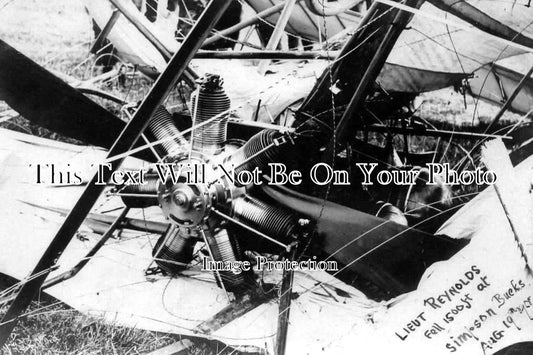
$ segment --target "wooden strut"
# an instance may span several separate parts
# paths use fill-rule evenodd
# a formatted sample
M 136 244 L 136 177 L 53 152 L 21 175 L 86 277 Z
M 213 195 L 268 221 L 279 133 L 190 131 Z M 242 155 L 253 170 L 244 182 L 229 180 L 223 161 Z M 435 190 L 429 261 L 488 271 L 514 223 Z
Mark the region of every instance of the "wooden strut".
M 113 10 L 112 14 L 108 21 L 104 27 L 100 32 L 94 42 L 90 50 L 90 53 L 96 54 L 102 47 L 110 32 L 116 23 L 121 13 L 117 10 Z
M 313 59 L 328 59 L 333 60 L 337 58 L 338 52 L 335 51 L 327 53 L 322 51 L 289 51 L 273 50 L 265 50 L 263 51 L 218 51 L 200 51 L 195 55 L 194 59 L 268 59 L 275 60 L 290 59 L 294 60 Z
M 247 27 L 255 24 L 260 22 L 269 17 L 281 11 L 284 7 L 284 2 L 273 6 L 254 15 L 252 18 L 242 21 L 235 25 L 227 28 L 210 37 L 204 42 L 203 47 L 209 45 L 230 35 Z
M 296 3 L 296 0 L 288 0 L 284 3 L 284 7 L 277 22 L 273 32 L 266 47 L 267 50 L 274 50 L 278 45 L 284 32 Z M 259 63 L 258 67 L 258 71 L 260 75 L 264 75 L 266 69 L 270 62 L 268 59 Z
M 75 266 L 68 270 L 50 279 L 43 283 L 41 290 L 46 289 L 62 282 L 72 278 L 78 274 L 89 262 L 111 237 L 115 231 L 120 227 L 123 221 L 130 209 L 129 207 L 125 207 L 119 215 L 114 221 L 107 229 L 100 239 L 93 247 Z M 2 299 L 0 303 L 8 302 L 15 298 L 14 296 Z
M 463 0 L 427 0 L 434 6 L 462 20 L 484 32 L 521 45 L 529 48 L 533 48 L 533 39 L 524 35 L 521 33 L 502 23 L 478 9 L 478 8 Z
M 77 263 L 74 267 L 67 271 L 48 280 L 43 284 L 42 289 L 46 289 L 71 278 L 78 274 L 88 263 L 104 245 L 111 237 L 115 231 L 119 228 L 123 220 L 126 216 L 130 209 L 129 207 L 125 207 L 110 226 L 93 248 L 88 252 L 84 258 Z
M 501 79 L 497 72 L 496 73 L 494 62 L 491 66 L 490 72 L 494 77 L 495 78 L 498 85 L 499 91 L 500 89 L 500 94 L 502 97 L 502 102 L 504 102 L 508 100 L 508 97 L 504 87 Z
M 167 62 L 169 61 L 172 56 L 171 52 L 153 33 L 134 17 L 128 9 L 122 4 L 120 0 L 109 0 L 116 8 L 130 23 L 134 25 L 141 34 L 154 46 Z M 187 67 L 185 70 L 184 78 L 190 87 L 195 87 L 195 82 L 198 76 L 192 69 Z
M 291 269 L 283 271 L 283 277 L 282 279 L 281 294 L 278 315 L 278 325 L 276 337 L 276 355 L 285 355 L 287 337 L 289 322 L 291 301 L 292 297 L 292 291 L 294 275 L 294 271 Z M 293 248 L 290 253 L 289 260 L 295 260 L 296 252 L 297 248 Z
M 409 20 L 411 15 L 403 10 L 399 10 L 390 26 L 381 43 L 374 55 L 366 70 L 338 124 L 336 125 L 334 134 L 339 139 L 346 134 L 346 127 L 356 111 L 360 107 L 365 95 L 368 91 L 369 85 L 375 80 L 382 68 L 388 56 L 402 31 L 403 31 Z M 422 1 L 414 0 L 406 2 L 409 6 L 422 3 Z
M 320 106 L 324 93 L 328 94 L 329 90 L 333 83 L 338 79 L 337 74 L 343 62 L 347 60 L 353 50 L 362 44 L 364 40 L 361 36 L 365 35 L 365 29 L 369 27 L 371 21 L 375 21 L 376 13 L 378 12 L 379 5 L 375 2 L 369 10 L 365 14 L 358 28 L 362 29 L 354 34 L 343 47 L 338 57 L 344 59 L 335 61 L 328 70 L 324 71 L 312 90 L 304 100 L 299 111 L 306 113 L 312 113 L 318 110 L 323 110 Z M 333 75 L 332 81 L 330 84 L 330 79 L 329 70 Z M 316 106 L 318 102 L 319 107 Z
M 346 108 L 338 121 L 334 116 L 332 124 L 336 125 L 332 135 L 323 136 L 330 141 L 324 143 L 326 148 L 322 153 L 321 161 L 329 159 L 335 154 L 336 144 L 344 141 L 359 117 L 356 113 L 364 103 L 367 95 L 397 40 L 412 16 L 409 12 L 376 1 L 368 11 L 359 27 L 365 29 L 352 37 L 343 48 L 339 56 L 343 59 L 334 63 L 329 71 L 325 71 L 318 83 L 302 105 L 299 111 L 313 114 L 317 112 L 317 106 L 323 105 L 332 100 L 331 95 L 327 96 L 322 95 L 338 80 L 343 79 L 341 85 L 345 86 L 337 96 L 348 101 Z M 424 0 L 407 0 L 406 5 L 418 8 L 423 4 Z M 364 68 L 362 75 L 352 69 L 354 65 Z M 352 51 L 352 48 L 357 48 L 357 51 Z M 331 84 L 329 72 L 331 74 Z
M 189 63 L 207 36 L 209 32 L 221 17 L 231 2 L 231 0 L 212 0 L 206 8 L 197 22 L 183 42 L 182 45 L 170 60 L 165 70 L 161 73 L 148 94 L 109 151 L 107 159 L 131 150 L 148 124 L 150 119 L 185 71 Z M 0 349 L 7 342 L 20 316 L 27 308 L 41 287 L 50 271 L 50 268 L 54 266 L 91 209 L 106 185 L 97 185 L 98 177 L 96 173 L 92 178 L 32 272 L 29 281 L 22 286 L 18 294 L 0 323 Z M 124 158 L 112 160 L 108 177 L 119 168 Z
M 503 115 L 508 109 L 511 105 L 514 100 L 517 96 L 533 73 L 533 65 L 526 74 L 522 78 L 515 88 L 512 93 L 496 115 L 495 116 L 490 125 L 486 128 L 485 132 L 492 132 Z
M 213 333 L 227 324 L 269 301 L 275 296 L 275 292 L 266 293 L 252 292 L 236 298 L 236 299 L 210 318 L 200 323 L 193 331 L 198 333 L 208 335 Z
M 400 134 L 405 134 L 410 136 L 419 135 L 437 137 L 445 138 L 456 137 L 463 139 L 477 140 L 493 138 L 500 138 L 506 141 L 511 141 L 514 139 L 509 136 L 502 136 L 493 134 L 470 132 L 461 132 L 448 130 L 430 129 L 419 129 L 411 127 L 391 127 L 380 124 L 372 125 L 365 126 L 365 130 L 369 132 L 391 133 Z

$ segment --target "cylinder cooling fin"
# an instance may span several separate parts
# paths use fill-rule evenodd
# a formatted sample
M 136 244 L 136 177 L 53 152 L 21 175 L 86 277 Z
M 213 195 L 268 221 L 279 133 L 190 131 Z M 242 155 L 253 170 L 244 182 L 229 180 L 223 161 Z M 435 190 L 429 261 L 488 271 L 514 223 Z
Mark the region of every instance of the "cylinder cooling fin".
M 153 249 L 152 254 L 155 259 L 156 263 L 162 270 L 168 274 L 175 274 L 185 269 L 192 260 L 193 258 L 193 253 L 197 240 L 197 235 L 193 231 L 184 229 L 172 224 L 170 224 L 167 230 L 157 241 Z
M 198 90 L 194 92 L 191 98 L 191 107 L 193 119 L 193 126 L 202 125 L 194 129 L 192 138 L 193 150 L 207 154 L 218 154 L 223 150 L 227 137 L 227 122 L 229 117 L 230 101 L 222 86 L 223 82 L 219 75 L 207 74 L 203 80 Z M 213 119 L 210 123 L 202 124 L 211 119 Z
M 289 241 L 297 233 L 298 219 L 296 215 L 287 209 L 272 206 L 258 199 L 248 196 L 241 196 L 234 200 L 233 205 L 233 217 L 239 221 L 271 237 L 281 241 Z
M 216 231 L 204 230 L 205 237 L 214 262 L 221 262 L 228 265 L 237 261 L 242 261 L 243 257 L 239 248 L 237 240 L 235 238 L 231 238 L 226 229 L 217 229 Z M 251 271 L 234 272 L 229 270 L 222 270 L 220 271 L 215 271 L 215 277 L 219 286 L 223 286 L 227 291 L 239 293 L 250 289 L 253 282 L 253 272 Z
M 125 205 L 131 208 L 146 208 L 151 206 L 155 206 L 158 204 L 158 200 L 157 196 L 159 179 L 157 174 L 147 173 L 145 176 L 145 184 L 127 185 L 118 188 L 117 190 L 121 195 L 122 200 Z
M 159 105 L 159 107 L 151 119 L 148 126 L 149 133 L 157 140 L 165 140 L 154 147 L 160 156 L 174 155 L 187 149 L 188 145 L 187 141 L 180 133 L 173 120 L 172 116 L 165 107 Z M 170 137 L 174 137 L 171 140 Z
M 262 170 L 267 167 L 268 163 L 274 162 L 280 151 L 279 147 L 275 145 L 275 140 L 279 135 L 280 133 L 274 130 L 265 129 L 252 136 L 248 141 L 226 160 L 225 164 L 235 166 L 234 171 L 236 175 L 243 171 L 250 171 L 257 167 Z M 241 186 L 236 180 L 235 185 Z

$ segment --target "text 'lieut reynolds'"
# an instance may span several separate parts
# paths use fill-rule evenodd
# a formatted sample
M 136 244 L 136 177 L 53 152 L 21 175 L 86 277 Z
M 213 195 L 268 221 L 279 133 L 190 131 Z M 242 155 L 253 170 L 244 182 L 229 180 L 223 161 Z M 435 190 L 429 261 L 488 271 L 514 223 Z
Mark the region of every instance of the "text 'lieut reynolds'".
M 466 344 L 473 341 L 478 342 L 483 353 L 494 348 L 496 344 L 504 338 L 508 332 L 522 330 L 516 319 L 518 315 L 523 315 L 526 321 L 533 321 L 533 296 L 523 290 L 527 286 L 522 279 L 511 279 L 502 289 L 495 293 L 490 281 L 476 265 L 472 265 L 466 272 L 451 285 L 439 293 L 425 298 L 420 310 L 414 313 L 405 325 L 395 331 L 395 335 L 403 341 L 407 341 L 416 333 L 422 333 L 424 338 L 430 341 L 440 341 L 449 352 L 454 353 Z M 477 303 L 479 307 L 473 307 Z

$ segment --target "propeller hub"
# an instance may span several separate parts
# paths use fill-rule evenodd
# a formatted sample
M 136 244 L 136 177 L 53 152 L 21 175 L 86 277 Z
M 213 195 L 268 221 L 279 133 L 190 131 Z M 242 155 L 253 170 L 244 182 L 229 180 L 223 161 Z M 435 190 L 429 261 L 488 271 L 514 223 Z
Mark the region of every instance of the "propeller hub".
M 174 194 L 174 200 L 175 204 L 179 206 L 183 206 L 187 204 L 188 200 L 188 199 L 186 195 L 183 191 L 179 190 Z
M 224 182 L 220 180 L 213 184 L 208 183 L 217 175 L 210 165 L 206 163 L 203 156 L 199 154 L 193 154 L 190 160 L 186 157 L 182 157 L 175 162 L 181 167 L 179 175 L 174 181 L 170 179 L 158 185 L 158 199 L 165 217 L 180 226 L 191 228 L 192 227 L 201 226 L 207 222 L 212 208 L 214 204 L 224 204 L 228 202 L 229 190 L 225 188 Z

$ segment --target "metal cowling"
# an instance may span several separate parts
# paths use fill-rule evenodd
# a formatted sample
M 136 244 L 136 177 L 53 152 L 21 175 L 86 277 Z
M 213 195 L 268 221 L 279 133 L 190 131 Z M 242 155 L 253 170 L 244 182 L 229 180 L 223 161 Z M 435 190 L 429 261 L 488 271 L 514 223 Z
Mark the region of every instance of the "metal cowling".
M 278 240 L 286 241 L 290 240 L 295 233 L 298 225 L 298 219 L 295 214 L 290 211 L 283 208 L 271 206 L 255 198 L 247 196 L 235 199 L 233 203 L 233 218 L 269 236 Z
M 200 125 L 208 120 L 214 118 L 211 122 L 194 129 L 193 134 L 193 149 L 206 154 L 218 154 L 223 150 L 227 137 L 227 123 L 229 115 L 230 104 L 230 100 L 222 87 L 222 79 L 217 75 L 207 74 L 198 90 L 194 92 L 191 98 L 191 107 L 193 114 L 193 126 Z
M 163 156 L 170 155 L 174 155 L 185 149 L 188 145 L 187 140 L 182 135 L 174 123 L 172 116 L 163 106 L 159 106 L 159 107 L 151 119 L 148 126 L 149 131 L 156 140 L 165 140 L 165 141 L 155 146 L 156 151 Z M 166 140 L 170 137 L 174 138 Z

